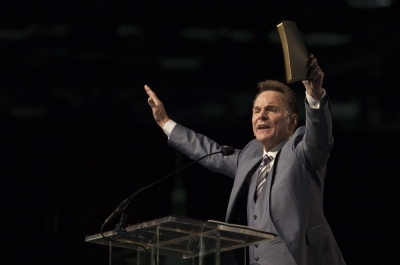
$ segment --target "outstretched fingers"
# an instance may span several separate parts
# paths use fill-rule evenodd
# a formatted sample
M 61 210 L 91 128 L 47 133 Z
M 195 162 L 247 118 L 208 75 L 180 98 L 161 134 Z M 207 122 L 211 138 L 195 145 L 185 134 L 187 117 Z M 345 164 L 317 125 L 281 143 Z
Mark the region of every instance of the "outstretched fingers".
M 152 110 L 153 114 L 155 120 L 159 126 L 163 127 L 165 124 L 169 119 L 169 118 L 164 108 L 163 104 L 158 98 L 148 85 L 145 85 L 144 88 L 146 92 L 149 97 L 148 99 L 148 103 Z
M 324 75 L 324 73 L 318 64 L 317 57 L 316 59 L 312 53 L 309 54 L 309 59 L 307 63 L 308 67 L 310 67 L 309 71 L 309 75 L 308 77 L 312 79 L 302 83 L 312 84 L 316 86 L 321 86 Z
M 145 84 L 144 88 L 148 96 L 149 96 L 148 101 L 148 102 L 150 106 L 160 106 L 161 104 L 161 102 L 156 95 L 147 84 L 146 86 Z
M 322 84 L 323 82 L 324 77 L 324 73 L 318 64 L 318 62 L 316 58 L 315 58 L 313 54 L 309 54 L 309 59 L 307 63 L 308 67 L 310 67 L 309 71 L 308 80 L 304 80 L 302 81 L 306 89 L 308 95 L 312 96 L 315 100 L 319 100 L 323 92 Z
M 314 67 L 312 66 L 317 65 L 317 60 L 311 52 L 309 55 L 309 59 L 307 63 L 308 67 Z
M 324 72 L 322 70 L 318 65 L 314 65 L 310 70 L 309 78 L 313 79 L 315 83 L 317 81 L 324 76 Z

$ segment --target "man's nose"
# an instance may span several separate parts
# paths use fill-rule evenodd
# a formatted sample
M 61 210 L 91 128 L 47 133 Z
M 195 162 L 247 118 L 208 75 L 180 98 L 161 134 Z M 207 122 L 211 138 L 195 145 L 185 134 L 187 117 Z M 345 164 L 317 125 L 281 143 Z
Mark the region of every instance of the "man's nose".
M 267 113 L 264 109 L 260 111 L 259 115 L 259 119 L 264 120 L 266 120 L 268 117 Z

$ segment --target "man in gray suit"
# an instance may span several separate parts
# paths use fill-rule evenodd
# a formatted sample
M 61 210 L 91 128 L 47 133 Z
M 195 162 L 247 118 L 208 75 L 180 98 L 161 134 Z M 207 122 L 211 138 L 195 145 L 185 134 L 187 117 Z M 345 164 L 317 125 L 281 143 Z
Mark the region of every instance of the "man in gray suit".
M 314 56 L 310 54 L 309 62 L 311 79 L 303 81 L 306 92 L 305 106 L 306 110 L 306 125 L 297 129 L 298 115 L 296 95 L 289 87 L 277 81 L 268 80 L 258 83 L 259 92 L 254 100 L 252 122 L 255 138 L 241 150 L 236 150 L 232 156 L 213 155 L 201 161 L 202 165 L 213 171 L 232 177 L 234 181 L 226 216 L 226 222 L 243 224 L 269 232 L 278 234 L 276 240 L 248 247 L 250 264 L 273 265 L 295 264 L 304 265 L 330 265 L 345 264 L 332 232 L 323 214 L 323 195 L 327 161 L 333 144 L 332 125 L 329 99 L 322 86 L 324 75 Z M 155 120 L 168 136 L 168 143 L 192 159 L 197 159 L 207 154 L 220 150 L 224 147 L 203 135 L 194 132 L 170 120 L 161 102 L 150 88 L 146 84 L 145 89 L 149 96 L 148 103 L 152 109 Z M 237 258 L 229 264 L 244 264 L 244 259 Z

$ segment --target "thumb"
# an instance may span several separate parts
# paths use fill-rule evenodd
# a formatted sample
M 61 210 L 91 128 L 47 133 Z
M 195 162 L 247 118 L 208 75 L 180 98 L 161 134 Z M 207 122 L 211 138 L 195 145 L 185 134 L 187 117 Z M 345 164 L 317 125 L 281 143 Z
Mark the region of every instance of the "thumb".
M 307 88 L 309 88 L 310 84 L 310 80 L 302 80 L 303 85 Z
M 158 106 L 157 105 L 154 100 L 150 97 L 148 99 L 148 104 L 152 107 Z

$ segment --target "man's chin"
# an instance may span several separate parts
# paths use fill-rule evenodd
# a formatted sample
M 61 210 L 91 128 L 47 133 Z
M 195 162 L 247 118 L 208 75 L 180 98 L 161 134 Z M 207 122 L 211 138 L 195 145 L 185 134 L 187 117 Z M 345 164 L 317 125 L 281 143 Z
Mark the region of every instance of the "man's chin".
M 268 142 L 270 139 L 270 137 L 266 136 L 256 136 L 256 138 L 259 142 L 263 143 L 263 144 Z

